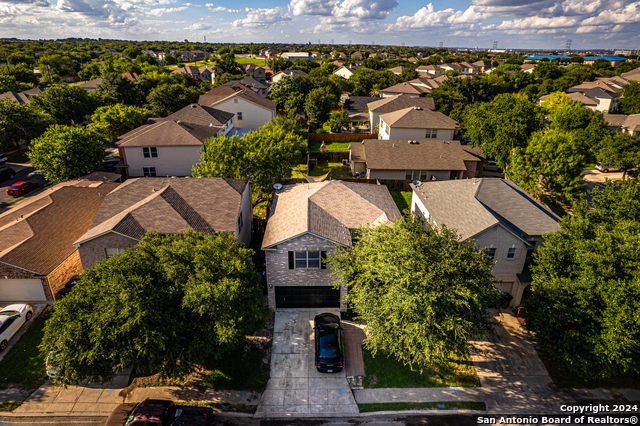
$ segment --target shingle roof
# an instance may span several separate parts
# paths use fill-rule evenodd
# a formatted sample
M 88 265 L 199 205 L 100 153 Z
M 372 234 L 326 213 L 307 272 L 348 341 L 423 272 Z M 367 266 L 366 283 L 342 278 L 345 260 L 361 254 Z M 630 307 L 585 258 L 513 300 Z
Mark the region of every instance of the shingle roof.
M 423 109 L 419 107 L 411 107 L 380 115 L 380 119 L 384 121 L 387 125 L 393 128 L 444 129 L 456 129 L 458 125 L 456 121 L 437 111 L 433 111 L 429 109 Z
M 531 197 L 511 181 L 492 178 L 456 180 L 423 183 L 417 187 L 411 183 L 414 192 L 426 207 L 436 224 L 457 230 L 463 240 L 474 237 L 494 225 L 501 224 L 522 238 L 542 235 L 559 229 L 559 218 Z
M 79 85 L 78 87 L 82 88 L 86 90 L 91 89 L 97 89 L 98 85 L 103 82 L 103 78 L 99 77 L 97 78 L 92 80 L 85 83 Z
M 467 170 L 464 161 L 479 161 L 479 159 L 462 148 L 459 141 L 422 140 L 411 143 L 407 140 L 363 140 L 367 169 L 386 170 L 405 170 L 409 169 L 420 170 Z
M 253 78 L 242 78 L 244 79 L 236 80 L 232 80 L 226 83 L 223 84 L 227 86 L 232 86 L 239 83 L 244 85 L 258 89 L 265 89 L 268 87 Z
M 252 90 L 243 90 L 238 87 L 228 86 L 221 85 L 200 96 L 198 104 L 200 104 L 212 106 L 224 100 L 235 96 L 270 110 L 275 110 L 277 106 L 277 103 L 257 95 Z
M 363 143 L 349 143 L 348 149 L 350 152 L 350 159 L 355 162 L 366 162 L 365 147 Z
M 637 68 L 625 73 L 621 73 L 621 77 L 625 78 L 626 80 L 639 81 L 640 81 L 640 68 Z
M 156 118 L 152 119 L 153 122 L 168 121 L 177 121 L 183 123 L 198 124 L 196 125 L 207 126 L 211 124 L 214 126 L 223 126 L 233 118 L 234 114 L 211 107 L 197 104 L 191 104 L 164 118 Z
M 308 232 L 345 246 L 352 246 L 350 230 L 367 223 L 376 225 L 380 223 L 388 224 L 402 217 L 386 186 L 360 183 L 336 181 L 324 181 L 324 182 L 285 186 L 275 194 L 263 241 L 262 249 L 268 249 L 283 241 Z
M 367 104 L 370 111 L 382 114 L 392 112 L 411 107 L 420 107 L 424 109 L 435 110 L 435 105 L 432 97 L 419 97 L 417 98 L 408 96 L 404 94 L 400 94 L 389 97 L 381 98 Z
M 640 130 L 640 114 L 629 115 L 613 114 L 606 114 L 604 118 L 608 126 L 613 127 L 618 127 L 625 128 L 633 132 Z
M 12 92 L 13 91 L 9 91 L 4 93 L 0 94 L 0 99 L 4 98 L 12 100 L 20 104 L 30 103 L 28 96 L 22 93 Z
M 122 136 L 116 145 L 125 147 L 130 146 L 134 147 L 141 146 L 193 146 L 202 145 L 205 140 L 215 136 L 221 128 L 214 126 L 205 126 L 187 123 L 178 123 L 172 120 L 168 120 L 152 124 L 144 125 Z
M 388 71 L 390 71 L 395 74 L 400 74 L 404 71 L 405 67 L 403 66 L 396 66 L 398 67 L 389 68 Z
M 246 180 L 215 178 L 139 178 L 128 180 L 105 198 L 104 202 L 90 228 L 85 234 L 78 238 L 75 244 L 80 244 L 109 232 L 115 232 L 139 240 L 146 231 L 155 231 L 166 234 L 183 233 L 189 229 L 207 233 L 226 232 L 235 232 L 237 218 L 241 205 L 242 195 L 248 183 Z
M 88 230 L 107 194 L 117 187 L 118 183 L 77 180 L 62 183 L 46 189 L 40 194 L 35 194 L 29 202 L 19 205 L 0 215 L 0 261 L 39 274 L 48 275 L 77 249 L 72 245 L 74 241 Z
M 598 87 L 590 88 L 584 88 L 572 87 L 567 90 L 568 93 L 580 92 L 587 96 L 592 98 L 596 98 L 613 99 L 617 97 L 617 93 L 612 91 L 606 90 L 602 88 Z
M 400 93 L 420 95 L 425 94 L 431 91 L 423 87 L 413 85 L 407 82 L 404 82 L 381 90 L 381 92 L 394 93 Z

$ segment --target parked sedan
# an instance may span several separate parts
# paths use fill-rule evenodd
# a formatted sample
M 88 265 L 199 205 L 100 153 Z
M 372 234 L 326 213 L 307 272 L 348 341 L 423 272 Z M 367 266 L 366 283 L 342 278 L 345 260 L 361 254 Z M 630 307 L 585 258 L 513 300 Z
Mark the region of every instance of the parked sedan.
M 0 352 L 7 348 L 8 342 L 24 323 L 32 318 L 33 314 L 32 308 L 26 304 L 13 304 L 3 308 L 0 312 Z
M 36 189 L 40 186 L 38 182 L 32 181 L 21 181 L 15 183 L 6 190 L 7 194 L 12 196 L 17 197 L 21 196 Z
M 343 351 L 342 330 L 339 317 L 333 314 L 327 313 L 317 315 L 314 319 L 315 347 L 315 360 L 318 371 L 328 373 L 341 372 L 343 368 Z
M 605 165 L 600 162 L 595 163 L 595 168 L 603 173 L 607 173 L 610 171 L 620 171 L 621 169 L 620 167 L 616 166 Z
M 7 162 L 8 160 L 8 159 L 5 154 L 1 153 L 0 154 L 0 165 L 1 165 Z

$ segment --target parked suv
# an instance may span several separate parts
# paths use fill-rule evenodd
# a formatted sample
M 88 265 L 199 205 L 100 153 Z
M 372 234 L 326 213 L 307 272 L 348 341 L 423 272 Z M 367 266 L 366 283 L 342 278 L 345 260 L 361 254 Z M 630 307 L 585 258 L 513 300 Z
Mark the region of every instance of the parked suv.
M 315 360 L 318 371 L 328 373 L 341 372 L 343 368 L 343 350 L 342 329 L 340 326 L 340 318 L 334 314 L 328 313 L 318 314 L 314 319 L 315 349 Z
M 14 178 L 16 173 L 15 170 L 9 167 L 0 167 L 0 182 L 7 180 L 13 179 Z
M 165 400 L 151 400 L 149 399 L 137 404 L 133 403 L 121 404 L 115 409 L 106 421 L 105 426 L 208 426 L 212 425 L 214 421 L 213 408 L 176 405 L 171 401 Z

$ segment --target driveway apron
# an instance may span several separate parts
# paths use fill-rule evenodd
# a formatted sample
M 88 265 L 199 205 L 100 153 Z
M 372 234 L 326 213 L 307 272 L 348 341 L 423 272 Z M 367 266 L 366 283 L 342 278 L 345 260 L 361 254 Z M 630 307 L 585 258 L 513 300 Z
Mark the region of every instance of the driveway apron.
M 276 311 L 275 317 L 274 334 L 271 362 L 271 377 L 263 394 L 256 412 L 255 417 L 337 417 L 358 414 L 358 408 L 347 381 L 344 369 L 341 373 L 319 373 L 315 367 L 313 321 L 315 315 L 327 312 L 339 315 L 338 309 L 282 309 Z

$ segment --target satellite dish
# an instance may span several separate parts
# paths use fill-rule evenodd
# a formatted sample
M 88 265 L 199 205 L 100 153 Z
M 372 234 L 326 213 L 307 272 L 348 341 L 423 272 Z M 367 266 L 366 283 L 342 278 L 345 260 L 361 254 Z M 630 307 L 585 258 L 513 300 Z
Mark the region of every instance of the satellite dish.
M 414 186 L 420 186 L 421 182 L 419 180 L 415 180 L 412 182 Z
M 282 188 L 282 184 L 278 183 L 277 183 L 273 185 L 274 189 L 276 190 L 280 190 Z

